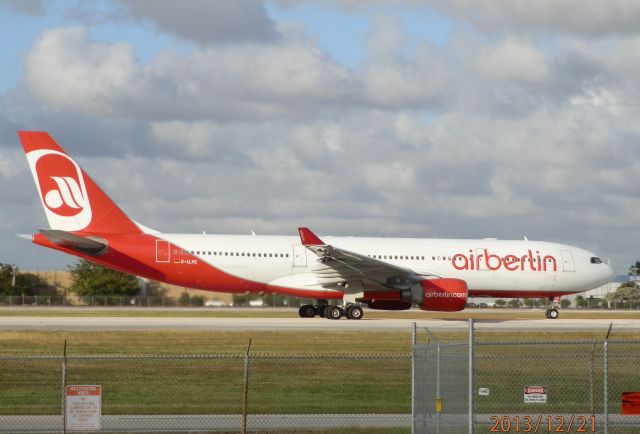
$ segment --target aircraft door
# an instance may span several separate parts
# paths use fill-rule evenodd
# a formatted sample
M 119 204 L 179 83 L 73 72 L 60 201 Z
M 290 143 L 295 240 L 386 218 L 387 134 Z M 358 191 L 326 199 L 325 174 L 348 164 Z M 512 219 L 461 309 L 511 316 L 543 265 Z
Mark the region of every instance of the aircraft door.
M 168 241 L 164 240 L 156 240 L 156 262 L 161 263 L 166 263 L 170 262 L 170 246 Z
M 293 267 L 307 267 L 306 247 L 303 245 L 299 245 L 293 244 Z
M 561 250 L 560 252 L 562 257 L 563 267 L 563 271 L 566 272 L 575 272 L 574 260 L 571 251 L 565 250 Z

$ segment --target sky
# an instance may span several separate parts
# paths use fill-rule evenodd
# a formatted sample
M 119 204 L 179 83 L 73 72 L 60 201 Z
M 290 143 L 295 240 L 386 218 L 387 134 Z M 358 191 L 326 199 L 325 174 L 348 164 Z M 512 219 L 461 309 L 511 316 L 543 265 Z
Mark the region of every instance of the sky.
M 640 3 L 623 0 L 540 0 L 533 2 L 519 0 L 329 1 L 185 0 L 89 1 L 0 0 L 0 261 L 28 269 L 63 269 L 75 259 L 34 245 L 14 234 L 29 234 L 47 225 L 16 131 L 47 130 L 133 219 L 162 232 L 189 232 L 296 235 L 298 226 L 308 226 L 321 235 L 406 237 L 532 239 L 566 243 L 596 252 L 622 274 L 640 255 L 640 56 Z

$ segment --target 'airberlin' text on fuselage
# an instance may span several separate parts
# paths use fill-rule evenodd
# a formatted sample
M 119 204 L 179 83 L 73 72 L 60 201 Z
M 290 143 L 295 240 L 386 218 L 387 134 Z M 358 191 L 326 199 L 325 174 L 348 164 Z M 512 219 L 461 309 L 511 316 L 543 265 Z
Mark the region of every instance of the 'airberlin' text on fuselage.
M 494 271 L 503 269 L 509 271 L 532 271 L 536 272 L 557 271 L 557 264 L 556 260 L 553 256 L 547 255 L 541 257 L 539 250 L 534 253 L 529 249 L 525 255 L 519 256 L 511 254 L 500 256 L 489 252 L 488 249 L 483 249 L 484 253 L 476 254 L 471 250 L 466 255 L 461 253 L 455 254 L 452 258 L 452 264 L 455 269 L 460 270 L 487 270 Z

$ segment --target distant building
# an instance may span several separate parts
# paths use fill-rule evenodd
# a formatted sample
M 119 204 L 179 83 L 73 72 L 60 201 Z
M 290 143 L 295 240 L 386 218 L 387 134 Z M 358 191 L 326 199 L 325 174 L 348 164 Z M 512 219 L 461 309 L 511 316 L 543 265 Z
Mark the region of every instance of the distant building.
M 624 283 L 630 282 L 634 282 L 635 276 L 629 275 L 619 275 L 614 278 L 612 282 L 606 284 L 599 287 L 582 293 L 576 294 L 569 298 L 573 301 L 577 295 L 581 295 L 585 298 L 596 298 L 601 299 L 605 297 L 608 293 L 613 293 Z
M 194 289 L 185 288 L 180 286 L 172 285 L 159 282 L 161 288 L 165 296 L 175 299 L 179 299 L 181 295 L 185 292 L 191 297 L 196 296 L 203 297 L 204 303 L 211 302 L 218 302 L 227 305 L 233 305 L 233 294 L 207 291 Z M 68 299 L 77 304 L 81 303 L 80 298 L 73 293 L 69 292 L 68 289 L 71 285 L 71 273 L 68 271 L 60 271 L 22 270 L 20 272 L 31 273 L 40 277 L 48 284 L 57 289 L 61 295 L 65 295 Z

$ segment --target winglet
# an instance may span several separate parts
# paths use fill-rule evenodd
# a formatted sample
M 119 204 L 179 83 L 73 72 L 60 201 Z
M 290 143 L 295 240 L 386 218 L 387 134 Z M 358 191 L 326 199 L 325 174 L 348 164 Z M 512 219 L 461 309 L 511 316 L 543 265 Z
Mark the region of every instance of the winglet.
M 325 245 L 325 243 L 316 235 L 309 229 L 305 227 L 299 227 L 298 229 L 300 236 L 302 244 L 306 246 Z

